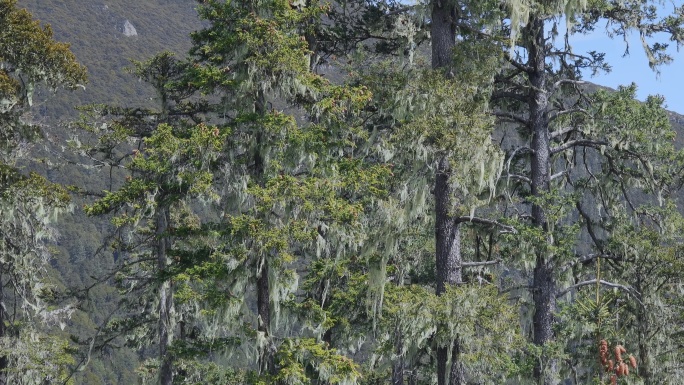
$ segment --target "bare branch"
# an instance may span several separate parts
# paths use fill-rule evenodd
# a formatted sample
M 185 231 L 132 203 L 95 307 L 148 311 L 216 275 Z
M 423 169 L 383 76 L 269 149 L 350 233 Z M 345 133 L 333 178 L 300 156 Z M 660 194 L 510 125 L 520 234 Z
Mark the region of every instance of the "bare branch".
M 550 178 L 551 182 L 552 181 L 560 177 L 561 177 L 569 172 L 569 170 L 566 170 L 562 171 L 552 175 Z
M 508 158 L 506 162 L 506 171 L 508 175 L 516 179 L 518 179 L 527 182 L 525 183 L 531 184 L 531 179 L 528 178 L 524 176 L 520 175 L 511 174 L 510 171 L 511 163 L 513 159 L 517 154 L 519 152 L 529 152 L 534 153 L 534 150 L 528 147 L 519 147 L 514 150 Z
M 501 176 L 508 179 L 514 179 L 522 181 L 528 184 L 531 184 L 531 179 L 525 176 L 517 174 L 508 174 L 504 176 Z
M 553 139 L 560 136 L 577 130 L 577 128 L 575 127 L 565 127 L 551 133 L 550 134 L 550 139 Z
M 527 119 L 522 116 L 512 113 L 508 112 L 494 112 L 495 116 L 500 118 L 505 119 L 519 123 L 523 125 L 527 125 L 528 123 L 528 119 Z
M 638 297 L 639 293 L 633 289 L 627 286 L 603 280 L 599 280 L 598 283 L 604 286 L 620 289 L 631 295 L 641 303 Z M 597 279 L 592 279 L 590 280 L 582 281 L 563 290 L 556 294 L 557 299 L 558 298 L 564 295 L 573 290 L 584 286 L 593 285 L 597 283 Z
M 582 113 L 586 115 L 589 115 L 589 113 L 586 109 L 582 108 L 569 108 L 571 109 L 567 109 L 559 111 L 553 114 L 549 117 L 549 122 L 552 122 L 558 118 L 564 115 L 566 115 L 574 113 Z
M 510 156 L 509 157 L 509 161 L 508 161 L 510 164 L 510 160 L 514 158 L 518 152 L 525 153 L 523 152 L 527 152 L 534 153 L 534 150 L 532 148 L 525 146 L 521 146 L 523 147 L 518 147 L 513 151 L 512 151 Z
M 480 266 L 493 265 L 497 264 L 501 262 L 501 260 L 494 260 L 492 261 L 472 262 L 465 262 L 461 263 L 461 267 L 476 267 Z
M 553 84 L 553 88 L 552 88 L 554 91 L 558 89 L 561 85 L 565 84 L 582 85 L 587 83 L 584 81 L 568 79 L 561 79 Z
M 578 54 L 574 52 L 570 51 L 562 51 L 558 50 L 560 51 L 551 52 L 550 51 L 549 56 L 564 56 L 566 55 L 575 58 L 591 61 L 594 59 L 590 57 L 585 55 Z
M 589 235 L 594 243 L 595 246 L 602 250 L 603 250 L 602 245 L 597 235 L 594 230 L 593 221 L 587 212 L 584 211 L 581 204 L 577 201 L 576 206 L 581 217 L 585 220 L 587 225 L 586 227 Z
M 587 264 L 592 261 L 599 258 L 608 259 L 616 261 L 622 260 L 622 256 L 618 256 L 610 254 L 598 253 L 594 253 L 582 256 L 564 266 L 561 270 L 561 274 L 565 272 L 569 269 L 579 264 Z
M 526 72 L 528 73 L 533 71 L 533 68 L 529 66 L 523 64 L 519 62 L 512 57 L 511 56 L 509 52 L 505 51 L 504 52 L 504 58 L 512 65 L 517 69 L 521 71 Z
M 573 147 L 582 146 L 588 147 L 592 147 L 596 148 L 596 147 L 608 145 L 608 141 L 602 141 L 583 139 L 579 139 L 577 140 L 573 140 L 566 143 L 560 146 L 551 149 L 550 153 L 553 154 L 559 153 Z
M 478 224 L 494 226 L 499 227 L 511 233 L 517 233 L 517 230 L 513 227 L 496 221 L 483 218 L 466 216 L 463 216 L 455 218 L 455 223 L 462 223 L 469 222 Z

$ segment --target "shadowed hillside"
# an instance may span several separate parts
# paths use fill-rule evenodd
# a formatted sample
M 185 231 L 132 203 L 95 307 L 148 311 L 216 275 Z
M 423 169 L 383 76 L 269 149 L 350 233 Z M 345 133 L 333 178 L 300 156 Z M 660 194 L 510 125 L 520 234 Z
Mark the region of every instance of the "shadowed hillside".
M 69 0 L 54 1 L 32 0 L 20 0 L 19 5 L 26 8 L 40 21 L 51 25 L 57 40 L 71 43 L 71 48 L 81 63 L 87 66 L 90 80 L 84 91 L 60 94 L 60 100 L 44 104 L 39 112 L 42 117 L 59 118 L 66 115 L 73 115 L 73 106 L 89 103 L 105 103 L 123 105 L 140 105 L 154 95 L 123 68 L 130 66 L 130 59 L 144 60 L 161 51 L 168 50 L 183 56 L 190 46 L 189 34 L 200 27 L 193 1 L 175 0 L 149 0 L 141 1 L 119 0 L 95 0 L 91 1 Z

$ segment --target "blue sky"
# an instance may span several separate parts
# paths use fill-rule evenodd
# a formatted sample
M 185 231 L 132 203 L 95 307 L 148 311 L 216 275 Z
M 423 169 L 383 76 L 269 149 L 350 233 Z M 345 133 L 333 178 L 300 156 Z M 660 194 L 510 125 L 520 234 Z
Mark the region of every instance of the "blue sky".
M 621 36 L 611 39 L 607 37 L 604 26 L 597 26 L 596 30 L 591 35 L 576 35 L 570 38 L 570 42 L 575 52 L 581 53 L 593 50 L 606 53 L 605 61 L 612 66 L 612 71 L 607 74 L 602 73 L 594 77 L 590 77 L 590 73 L 585 75 L 585 80 L 615 89 L 619 85 L 627 85 L 634 81 L 638 87 L 638 99 L 643 100 L 649 95 L 658 94 L 664 96 L 667 109 L 684 115 L 684 46 L 678 53 L 674 42 L 670 42 L 669 52 L 675 60 L 670 64 L 661 66 L 659 74 L 651 70 L 648 64 L 648 60 L 644 52 L 638 33 L 633 33 L 628 36 L 629 48 L 629 56 L 624 56 L 626 45 Z M 669 42 L 668 36 L 658 36 L 659 42 Z M 666 6 L 672 8 L 671 4 Z M 681 0 L 676 2 L 681 4 Z

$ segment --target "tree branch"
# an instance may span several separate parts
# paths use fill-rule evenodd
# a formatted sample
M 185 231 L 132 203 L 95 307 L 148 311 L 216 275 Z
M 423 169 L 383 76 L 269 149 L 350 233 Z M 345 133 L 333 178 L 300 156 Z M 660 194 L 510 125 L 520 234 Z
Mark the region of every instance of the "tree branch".
M 587 226 L 586 225 L 587 231 L 595 246 L 601 251 L 603 250 L 602 244 L 594 230 L 593 221 L 587 212 L 584 211 L 580 203 L 578 201 L 575 205 L 580 215 L 586 222 Z
M 558 89 L 561 85 L 566 84 L 581 85 L 587 83 L 584 81 L 568 79 L 561 79 L 553 84 L 552 89 L 554 91 Z
M 524 72 L 528 73 L 533 71 L 533 68 L 529 66 L 523 64 L 519 62 L 512 57 L 511 57 L 509 52 L 505 51 L 504 52 L 504 58 L 512 65 L 517 69 Z
M 563 171 L 562 171 L 552 175 L 550 178 L 551 182 L 552 181 L 568 173 L 569 171 L 570 170 L 565 170 Z
M 508 174 L 504 176 L 501 177 L 504 177 L 508 179 L 514 179 L 522 181 L 528 184 L 532 184 L 531 179 L 525 176 L 517 174 Z
M 577 130 L 577 128 L 575 127 L 565 127 L 551 133 L 550 134 L 550 139 L 553 139 L 560 136 Z
M 622 256 L 618 256 L 610 254 L 598 253 L 594 253 L 579 257 L 575 260 L 571 262 L 566 265 L 561 269 L 561 273 L 565 273 L 569 269 L 578 264 L 587 264 L 592 261 L 599 258 L 608 259 L 616 261 L 622 260 Z
M 493 112 L 494 116 L 516 122 L 524 125 L 528 125 L 528 119 L 516 114 L 508 112 Z
M 511 162 L 518 152 L 529 152 L 534 153 L 534 150 L 528 147 L 519 147 L 514 150 L 508 158 L 507 162 L 506 163 L 506 171 L 508 175 L 512 175 L 510 173 Z M 520 176 L 521 178 L 529 184 L 531 184 L 531 179 L 528 178 L 523 176 Z
M 481 266 L 492 265 L 497 264 L 501 262 L 501 260 L 494 260 L 492 261 L 472 262 L 465 262 L 461 263 L 461 267 L 476 267 Z
M 621 289 L 622 290 L 633 296 L 641 303 L 641 302 L 635 294 L 639 294 L 629 287 L 624 285 L 611 282 L 603 280 L 600 280 L 597 282 L 604 286 Z M 556 294 L 557 299 L 558 298 L 564 295 L 573 290 L 584 286 L 593 285 L 597 283 L 596 279 L 589 280 L 583 281 L 569 287 Z
M 468 222 L 485 225 L 496 226 L 501 228 L 505 230 L 510 233 L 517 233 L 517 231 L 514 227 L 492 220 L 476 217 L 464 216 L 455 218 L 456 224 Z
M 550 152 L 552 155 L 566 150 L 570 148 L 578 146 L 595 147 L 608 145 L 608 141 L 600 141 L 584 139 L 579 139 L 577 140 L 573 140 L 566 143 L 560 146 L 551 149 Z
M 578 112 L 584 113 L 585 115 L 589 115 L 588 111 L 586 109 L 582 108 L 569 108 L 571 109 L 567 109 L 559 111 L 553 114 L 549 117 L 549 122 L 552 122 L 558 118 L 564 115 L 570 114 Z

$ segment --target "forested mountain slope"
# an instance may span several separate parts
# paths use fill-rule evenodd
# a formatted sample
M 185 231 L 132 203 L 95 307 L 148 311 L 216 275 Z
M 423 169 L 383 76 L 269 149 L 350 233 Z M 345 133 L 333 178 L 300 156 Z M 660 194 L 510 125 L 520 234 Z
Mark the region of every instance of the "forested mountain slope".
M 145 60 L 162 51 L 172 51 L 183 57 L 190 46 L 189 34 L 201 26 L 195 10 L 195 3 L 191 1 L 175 0 L 166 1 L 158 0 L 146 1 L 104 0 L 86 1 L 70 0 L 56 1 L 22 0 L 17 4 L 30 10 L 36 19 L 51 26 L 58 41 L 70 42 L 72 50 L 88 69 L 89 81 L 84 91 L 60 96 L 60 102 L 50 101 L 41 113 L 51 116 L 73 116 L 73 106 L 92 103 L 111 103 L 124 106 L 143 104 L 154 96 L 154 92 L 123 69 L 131 66 L 130 60 Z

